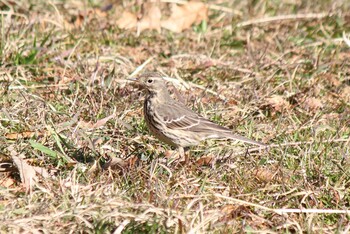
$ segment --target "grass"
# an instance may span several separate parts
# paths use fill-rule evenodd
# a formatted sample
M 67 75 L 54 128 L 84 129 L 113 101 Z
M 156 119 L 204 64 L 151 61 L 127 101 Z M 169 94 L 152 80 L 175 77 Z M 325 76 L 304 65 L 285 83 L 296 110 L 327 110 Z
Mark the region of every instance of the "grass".
M 236 232 L 257 233 L 347 233 L 349 229 L 350 177 L 349 143 L 350 129 L 350 82 L 349 47 L 342 39 L 343 32 L 350 34 L 350 5 L 342 1 L 325 1 L 294 3 L 282 0 L 277 1 L 223 2 L 222 6 L 234 9 L 233 14 L 218 10 L 209 10 L 210 20 L 181 33 L 145 31 L 137 37 L 135 31 L 118 29 L 115 22 L 123 9 L 121 4 L 114 4 L 111 10 L 102 13 L 103 1 L 67 1 L 50 3 L 39 0 L 30 2 L 1 3 L 0 116 L 0 165 L 11 164 L 14 156 L 24 159 L 29 165 L 47 169 L 50 175 L 44 178 L 39 175 L 31 190 L 27 191 L 16 168 L 0 173 L 0 232 L 91 233 L 226 233 Z M 164 158 L 172 153 L 171 148 L 155 139 L 148 131 L 142 116 L 143 93 L 126 81 L 126 77 L 151 58 L 145 69 L 162 71 L 173 77 L 180 76 L 189 88 L 180 88 L 178 95 L 172 86 L 168 87 L 193 109 L 238 133 L 274 145 L 269 151 L 247 151 L 247 146 L 228 142 L 205 142 L 191 150 L 191 163 L 183 167 L 166 166 Z M 319 18 L 306 18 L 309 13 L 319 13 Z M 135 2 L 124 2 L 125 6 L 132 6 Z M 253 20 L 265 18 L 263 24 Z M 301 209 L 309 209 L 304 213 L 292 209 Z M 208 1 L 213 5 L 220 5 L 215 1 Z M 300 15 L 290 20 L 289 15 Z

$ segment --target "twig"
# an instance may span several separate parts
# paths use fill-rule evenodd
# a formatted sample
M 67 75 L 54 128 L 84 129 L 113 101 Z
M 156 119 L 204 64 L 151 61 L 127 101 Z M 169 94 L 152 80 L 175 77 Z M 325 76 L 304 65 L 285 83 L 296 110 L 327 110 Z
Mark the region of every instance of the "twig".
M 299 208 L 301 209 L 273 209 L 273 211 L 279 214 L 288 213 L 311 213 L 328 214 L 350 214 L 350 211 L 348 210 L 340 210 L 334 209 L 336 210 L 330 209 L 305 209 Z
M 67 84 L 52 84 L 42 85 L 38 85 L 24 86 L 26 85 L 18 86 L 10 86 L 9 85 L 8 90 L 15 90 L 32 89 L 46 88 L 51 87 L 67 87 L 69 86 L 68 82 Z
M 230 197 L 228 197 L 217 193 L 213 195 L 216 196 L 214 197 L 220 198 L 231 201 L 235 203 L 239 203 L 237 204 L 252 206 L 266 211 L 270 211 L 272 212 L 275 210 L 258 204 L 257 204 L 250 202 L 249 202 L 242 200 Z
M 296 146 L 300 145 L 311 144 L 316 143 L 316 141 L 308 141 L 304 142 L 292 142 L 280 144 L 272 144 L 270 145 L 257 147 L 248 149 L 249 150 L 243 150 L 238 152 L 234 152 L 229 155 L 221 157 L 222 158 L 217 158 L 217 160 L 224 160 L 230 157 L 235 156 L 247 154 L 252 153 L 258 151 L 266 150 L 270 150 L 272 148 L 276 148 L 290 146 Z M 348 139 L 338 139 L 330 140 L 319 142 L 320 143 L 327 143 L 346 142 L 350 142 L 350 138 Z
M 330 13 L 309 13 L 307 14 L 285 15 L 276 16 L 263 18 L 255 19 L 250 20 L 242 22 L 237 24 L 236 27 L 244 27 L 252 25 L 268 23 L 278 21 L 294 20 L 298 20 L 303 19 L 301 20 L 314 19 L 321 19 L 331 15 Z
M 146 65 L 150 62 L 151 62 L 154 57 L 153 56 L 149 58 L 142 64 L 135 69 L 133 73 L 132 71 L 132 75 L 131 73 L 128 78 L 131 78 L 138 74 L 141 70 L 143 70 Z
M 227 7 L 213 4 L 207 4 L 208 8 L 214 10 L 221 11 L 227 13 L 235 14 L 241 16 L 242 16 L 242 12 L 239 11 L 232 8 Z M 181 4 L 183 5 L 188 3 L 190 1 L 180 0 L 161 0 L 161 2 L 168 3 Z
M 298 208 L 274 209 L 257 204 L 234 198 L 221 195 L 222 194 L 214 194 L 215 197 L 220 198 L 227 200 L 243 205 L 251 206 L 259 209 L 276 213 L 281 215 L 287 213 L 309 213 L 328 214 L 350 214 L 349 210 L 329 209 L 308 209 Z

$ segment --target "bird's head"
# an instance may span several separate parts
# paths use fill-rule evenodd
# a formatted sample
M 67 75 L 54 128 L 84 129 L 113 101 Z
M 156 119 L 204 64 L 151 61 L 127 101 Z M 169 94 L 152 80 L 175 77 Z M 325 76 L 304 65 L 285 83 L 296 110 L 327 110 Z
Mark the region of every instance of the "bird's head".
M 136 80 L 140 85 L 150 93 L 157 93 L 164 92 L 166 89 L 167 91 L 166 87 L 165 80 L 163 79 L 161 74 L 156 72 L 146 72 L 139 76 Z

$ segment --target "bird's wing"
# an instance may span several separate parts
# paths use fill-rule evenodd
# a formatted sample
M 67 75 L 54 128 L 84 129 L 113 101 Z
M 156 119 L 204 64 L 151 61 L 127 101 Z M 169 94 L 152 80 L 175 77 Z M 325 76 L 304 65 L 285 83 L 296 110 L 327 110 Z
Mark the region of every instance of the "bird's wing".
M 156 112 L 161 119 L 168 128 L 176 130 L 188 130 L 199 125 L 200 124 L 200 120 L 199 115 L 196 114 L 196 113 L 189 109 L 185 106 L 179 103 L 172 103 L 168 104 L 163 104 L 158 106 L 156 110 Z
M 257 145 L 264 146 L 265 144 L 261 143 L 239 135 L 233 134 L 230 129 L 226 128 L 215 123 L 199 115 L 180 103 L 171 103 L 167 104 L 163 104 L 158 106 L 156 110 L 158 115 L 163 121 L 167 128 L 175 130 L 187 130 L 198 134 L 200 138 L 206 139 L 211 138 L 227 138 L 244 142 Z
M 180 103 L 171 103 L 165 104 L 159 106 L 157 110 L 158 115 L 164 122 L 166 126 L 171 129 L 185 130 L 189 130 L 193 132 L 200 132 L 204 133 L 209 132 L 207 133 L 214 132 L 223 132 L 230 133 L 231 130 L 221 126 L 199 115 Z

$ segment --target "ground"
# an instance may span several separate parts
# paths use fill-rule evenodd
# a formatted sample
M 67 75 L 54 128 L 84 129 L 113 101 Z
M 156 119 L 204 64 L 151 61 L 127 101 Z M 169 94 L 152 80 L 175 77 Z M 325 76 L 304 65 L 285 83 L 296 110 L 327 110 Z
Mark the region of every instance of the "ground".
M 121 28 L 120 15 L 126 11 L 140 18 L 153 8 L 141 1 L 52 1 L 37 0 L 33 1 L 1 1 L 0 121 L 0 232 L 55 233 L 249 233 L 347 233 L 350 229 L 348 209 L 350 205 L 350 107 L 350 4 L 345 1 L 289 1 L 285 0 L 267 1 L 206 1 L 208 17 L 177 32 L 147 25 L 141 30 Z M 173 96 L 204 116 L 240 134 L 270 145 L 270 149 L 258 149 L 254 146 L 227 141 L 208 141 L 190 150 L 191 162 L 187 165 L 168 163 L 173 152 L 171 147 L 159 141 L 149 133 L 142 116 L 143 92 L 127 79 L 147 70 L 156 70 L 174 79 L 168 86 Z M 171 4 L 161 0 L 158 6 L 163 18 L 171 15 Z M 157 19 L 149 18 L 153 24 Z

